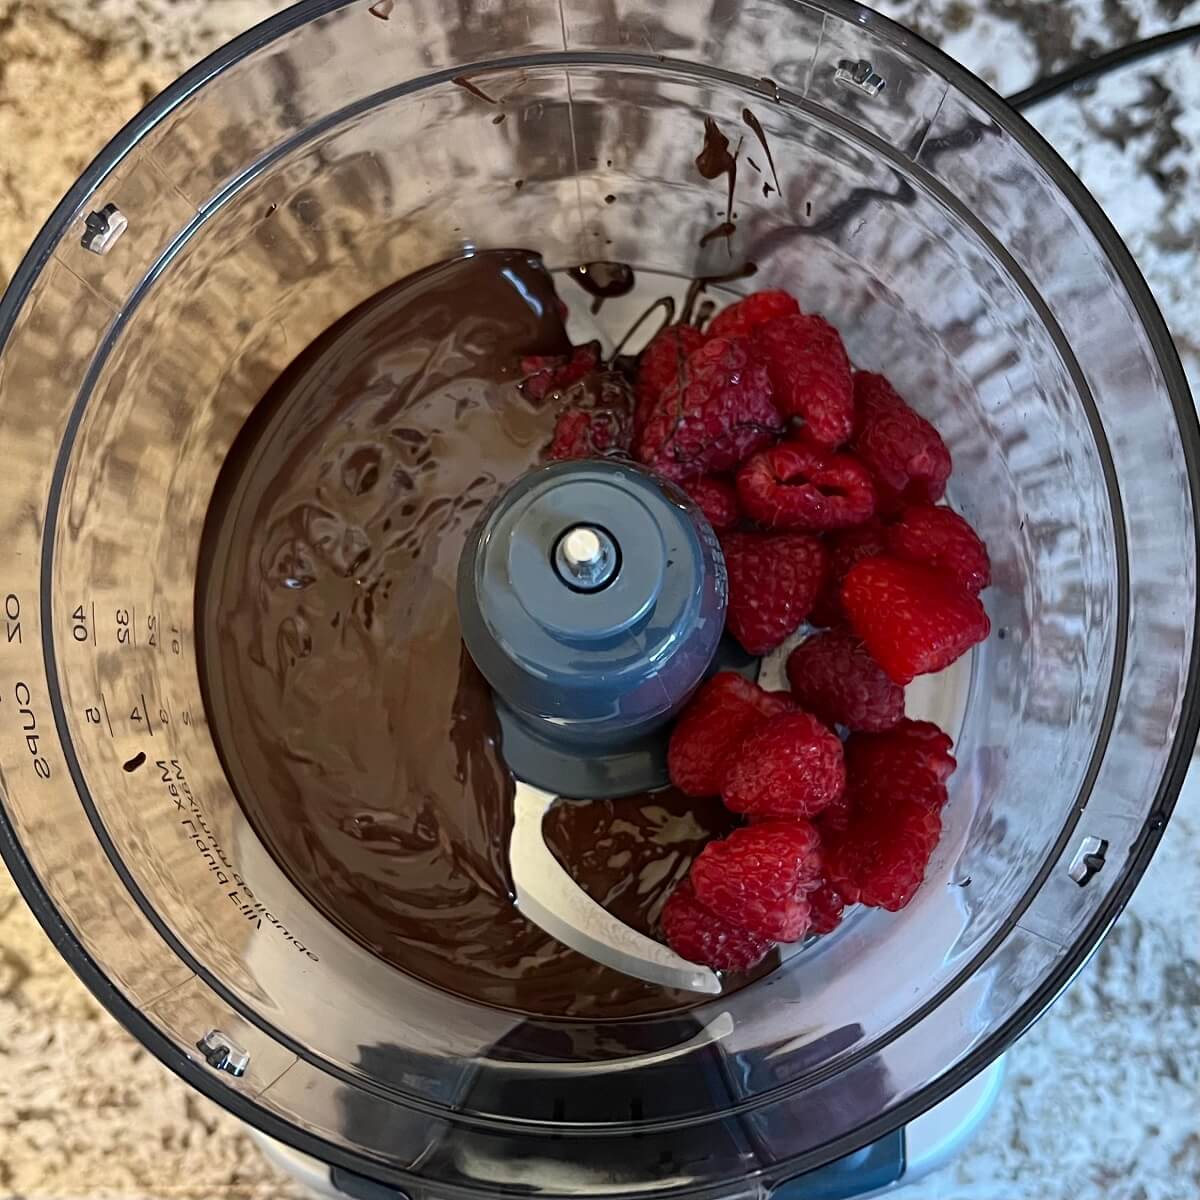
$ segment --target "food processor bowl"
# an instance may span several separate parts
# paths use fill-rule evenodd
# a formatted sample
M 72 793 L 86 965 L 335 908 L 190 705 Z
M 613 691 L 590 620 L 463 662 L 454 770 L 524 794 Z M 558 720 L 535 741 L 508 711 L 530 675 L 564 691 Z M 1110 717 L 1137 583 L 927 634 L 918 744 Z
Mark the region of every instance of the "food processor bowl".
M 519 0 L 313 1 L 285 11 L 193 69 L 119 133 L 55 211 L 0 304 L 4 639 L 0 639 L 0 847 L 27 900 L 72 966 L 137 1037 L 193 1085 L 277 1139 L 420 1198 L 507 1194 L 765 1197 L 793 1177 L 874 1141 L 963 1084 L 1027 1027 L 1069 981 L 1117 915 L 1154 851 L 1196 738 L 1196 422 L 1176 355 L 1150 294 L 1112 228 L 1058 156 L 984 85 L 911 33 L 842 0 L 696 4 Z M 956 462 L 949 498 L 989 543 L 995 583 L 985 596 L 995 633 L 971 659 L 943 837 L 922 890 L 903 913 L 861 911 L 748 988 L 680 1012 L 601 1024 L 521 1016 L 445 994 L 397 970 L 324 917 L 283 873 L 238 804 L 214 747 L 199 688 L 193 609 L 200 533 L 221 461 L 256 401 L 306 343 L 369 295 L 422 267 L 477 247 L 539 250 L 576 314 L 588 308 L 567 269 L 598 258 L 632 263 L 644 298 L 709 275 L 714 296 L 782 286 L 839 326 L 857 366 L 880 370 L 944 435 Z M 730 238 L 700 239 L 726 217 L 726 184 L 696 171 L 706 116 L 742 147 Z M 610 348 L 631 322 L 633 300 L 605 303 L 594 322 Z

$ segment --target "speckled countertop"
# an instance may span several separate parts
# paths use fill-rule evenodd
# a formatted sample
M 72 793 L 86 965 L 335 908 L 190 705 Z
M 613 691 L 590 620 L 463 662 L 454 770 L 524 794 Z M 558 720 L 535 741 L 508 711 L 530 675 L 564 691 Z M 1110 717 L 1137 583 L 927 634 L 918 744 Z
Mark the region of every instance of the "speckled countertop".
M 1010 1052 L 1008 1081 L 996 1110 L 972 1146 L 955 1164 L 904 1194 L 914 1200 L 1061 1200 L 1102 1196 L 1110 1200 L 1191 1200 L 1200 1194 L 1200 779 L 1194 769 L 1164 841 L 1133 901 L 1098 954 L 1052 1011 Z M 235 1121 L 187 1088 L 134 1043 L 84 990 L 50 946 L 0 867 L 0 1197 L 184 1198 L 291 1197 L 301 1194 L 266 1165 Z M 194 60 L 283 4 L 255 0 L 0 0 L 0 287 L 6 282 L 45 215 L 96 150 L 139 106 Z M 1192 47 L 1110 77 L 1085 97 L 1064 98 L 1036 111 L 1034 120 L 1099 198 L 1139 261 L 1179 344 L 1194 389 L 1200 391 L 1200 54 Z M 918 30 L 1006 93 L 1087 53 L 1200 18 L 1198 0 L 898 0 L 879 7 Z

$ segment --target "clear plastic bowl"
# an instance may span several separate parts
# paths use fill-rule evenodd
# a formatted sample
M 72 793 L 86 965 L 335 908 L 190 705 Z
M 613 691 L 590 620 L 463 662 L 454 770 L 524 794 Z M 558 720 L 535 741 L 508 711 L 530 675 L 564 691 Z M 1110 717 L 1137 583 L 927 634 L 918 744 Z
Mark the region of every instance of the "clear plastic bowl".
M 0 304 L 0 433 L 9 467 L 0 480 L 6 639 L 0 646 L 0 849 L 62 953 L 133 1033 L 195 1086 L 276 1137 L 424 1198 L 497 1194 L 765 1196 L 783 1179 L 854 1150 L 929 1106 L 994 1058 L 1063 988 L 1114 919 L 1155 848 L 1196 738 L 1196 424 L 1179 363 L 1153 301 L 1114 231 L 1061 160 L 986 87 L 914 36 L 852 3 L 764 0 L 703 10 L 683 0 L 641 9 L 627 2 L 322 3 L 300 4 L 218 52 L 152 103 L 97 159 L 51 218 Z M 779 197 L 743 168 L 733 258 L 757 263 L 757 275 L 727 288 L 782 286 L 838 324 L 858 365 L 881 370 L 946 435 L 956 462 L 951 499 L 989 542 L 996 581 L 986 596 L 995 634 L 973 657 L 945 835 L 919 897 L 903 914 L 864 913 L 751 988 L 683 1015 L 599 1027 L 518 1017 L 437 993 L 380 961 L 311 908 L 252 833 L 220 769 L 199 698 L 192 625 L 196 554 L 214 477 L 246 414 L 288 361 L 336 317 L 409 272 L 475 246 L 531 245 L 555 268 L 604 257 L 677 280 L 729 270 L 724 243 L 696 244 L 724 212 L 723 183 L 702 180 L 693 167 L 706 114 L 740 134 L 762 167 L 743 109 L 762 121 L 783 187 Z M 114 239 L 94 216 L 110 204 L 129 225 Z

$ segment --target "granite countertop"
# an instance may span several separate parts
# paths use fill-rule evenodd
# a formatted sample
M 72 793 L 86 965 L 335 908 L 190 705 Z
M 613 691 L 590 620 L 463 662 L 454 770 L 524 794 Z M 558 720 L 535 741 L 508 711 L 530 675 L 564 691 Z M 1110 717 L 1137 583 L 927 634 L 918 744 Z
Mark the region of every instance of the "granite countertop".
M 912 1200 L 1053 1200 L 1100 1195 L 1112 1200 L 1175 1200 L 1200 1195 L 1200 776 L 1194 768 L 1163 843 L 1136 895 L 1097 955 L 1045 1018 L 1010 1051 L 1008 1081 L 995 1111 L 968 1151 L 940 1174 L 903 1193 Z M 0 867 L 0 1192 L 0 1198 L 101 1196 L 145 1200 L 188 1197 L 298 1197 L 301 1193 L 267 1166 L 236 1121 L 164 1070 L 100 1008 L 53 950 Z M 274 0 L 0 0 L 0 288 L 51 207 L 103 142 L 155 92 L 201 55 L 280 7 Z M 1084 96 L 1065 97 L 1035 111 L 1033 120 L 1095 193 L 1136 256 L 1177 340 L 1194 390 L 1200 391 L 1200 51 L 1193 46 L 1112 76 Z M 1200 19 L 1200 0 L 891 0 L 879 6 L 941 46 L 1005 93 L 1091 52 Z

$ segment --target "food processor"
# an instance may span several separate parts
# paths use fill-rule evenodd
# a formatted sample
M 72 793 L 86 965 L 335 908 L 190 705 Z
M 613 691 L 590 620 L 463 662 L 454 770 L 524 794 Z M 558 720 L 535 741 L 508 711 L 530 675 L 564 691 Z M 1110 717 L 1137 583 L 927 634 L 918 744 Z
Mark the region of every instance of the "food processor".
M 55 211 L 0 303 L 0 434 L 10 465 L 0 484 L 5 553 L 0 651 L 0 850 L 54 944 L 128 1030 L 187 1081 L 269 1137 L 329 1166 L 345 1193 L 436 1200 L 504 1195 L 794 1198 L 860 1195 L 903 1176 L 903 1128 L 969 1084 L 979 1108 L 981 1074 L 1064 988 L 1117 916 L 1161 838 L 1196 739 L 1196 421 L 1174 348 L 1145 284 L 1105 217 L 1049 146 L 984 85 L 912 34 L 850 2 L 669 3 L 319 0 L 284 11 L 190 71 L 115 138 Z M 599 1022 L 522 1015 L 438 990 L 388 964 L 316 910 L 266 850 L 229 784 L 202 701 L 194 612 L 200 538 L 224 457 L 263 393 L 318 334 L 380 289 L 445 259 L 514 245 L 538 251 L 560 280 L 560 295 L 611 351 L 637 315 L 633 295 L 591 312 L 571 268 L 600 260 L 631 264 L 648 293 L 683 294 L 696 279 L 720 302 L 759 287 L 783 287 L 838 326 L 858 367 L 881 371 L 941 432 L 955 457 L 949 499 L 989 544 L 995 582 L 985 597 L 994 632 L 972 655 L 953 727 L 956 759 L 944 834 L 917 898 L 899 914 L 861 910 L 744 989 L 673 1012 Z M 695 169 L 708 118 L 745 146 L 735 192 Z

